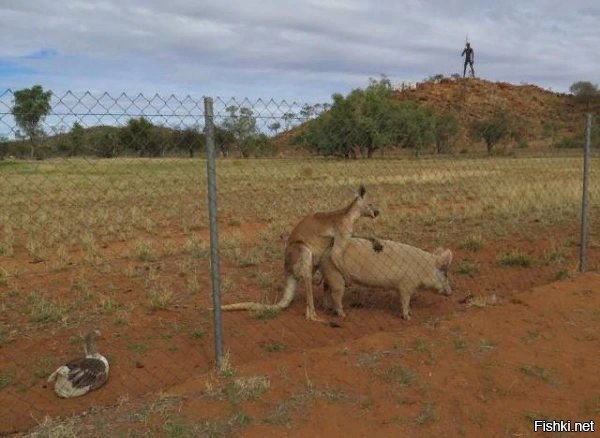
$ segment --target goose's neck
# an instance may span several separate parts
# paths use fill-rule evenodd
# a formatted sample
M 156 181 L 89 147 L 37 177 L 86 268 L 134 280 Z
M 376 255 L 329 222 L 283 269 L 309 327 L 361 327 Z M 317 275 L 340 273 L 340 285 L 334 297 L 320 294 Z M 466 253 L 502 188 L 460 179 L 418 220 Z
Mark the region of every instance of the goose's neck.
M 93 336 L 88 335 L 85 340 L 84 349 L 86 357 L 95 357 L 98 353 Z

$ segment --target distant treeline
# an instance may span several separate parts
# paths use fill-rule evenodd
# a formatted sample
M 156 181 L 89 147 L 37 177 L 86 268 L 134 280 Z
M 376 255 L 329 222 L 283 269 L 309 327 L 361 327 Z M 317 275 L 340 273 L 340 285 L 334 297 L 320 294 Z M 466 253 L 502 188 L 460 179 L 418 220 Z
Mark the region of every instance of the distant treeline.
M 345 158 L 370 158 L 378 150 L 411 149 L 417 155 L 422 152 L 450 153 L 459 139 L 469 139 L 473 144 L 483 143 L 488 153 L 493 153 L 497 145 L 504 143 L 517 148 L 529 148 L 528 139 L 537 138 L 523 119 L 516 116 L 507 108 L 500 107 L 485 116 L 461 123 L 452 111 L 441 111 L 414 101 L 394 99 L 394 90 L 389 80 L 383 75 L 380 80 L 371 79 L 366 89 L 355 88 L 346 96 L 334 93 L 332 105 L 305 105 L 299 115 L 288 112 L 281 116 L 285 130 L 277 119 L 265 128 L 271 131 L 271 136 L 264 134 L 257 124 L 257 117 L 251 107 L 230 105 L 215 120 L 215 144 L 222 157 L 235 156 L 244 158 L 274 156 L 280 147 L 287 149 L 302 149 L 312 154 Z M 48 135 L 42 127 L 42 121 L 51 111 L 51 93 L 37 85 L 29 89 L 14 92 L 15 104 L 11 111 L 20 129 L 15 132 L 17 140 L 0 139 L 0 157 L 33 158 L 87 156 L 106 158 L 125 156 L 151 157 L 180 156 L 194 157 L 205 152 L 206 136 L 200 126 L 170 127 L 154 124 L 145 117 L 132 118 L 123 126 L 99 126 L 85 127 L 76 121 L 68 132 Z M 583 129 L 568 136 L 560 136 L 560 127 L 554 120 L 544 120 L 541 126 L 540 138 L 556 148 L 580 148 L 583 144 Z M 589 108 L 600 96 L 597 86 L 579 81 L 571 87 L 574 96 Z M 598 123 L 594 123 L 593 145 L 597 145 L 599 134 Z M 292 127 L 292 119 L 300 121 L 301 125 Z
M 34 137 L 14 140 L 0 139 L 0 157 L 30 158 L 32 151 L 35 158 L 90 156 L 105 158 L 124 156 L 150 157 L 181 156 L 193 157 L 205 153 L 206 135 L 200 127 L 171 128 L 153 124 L 145 118 L 131 118 L 126 125 L 121 127 L 109 126 L 97 126 L 85 128 L 76 121 L 69 132 L 50 135 L 41 134 Z M 235 132 L 218 125 L 215 129 L 215 142 L 218 150 L 226 156 L 233 150 L 243 157 L 272 155 L 277 151 L 271 139 L 265 135 L 257 132 L 251 133 L 246 132 L 238 139 Z

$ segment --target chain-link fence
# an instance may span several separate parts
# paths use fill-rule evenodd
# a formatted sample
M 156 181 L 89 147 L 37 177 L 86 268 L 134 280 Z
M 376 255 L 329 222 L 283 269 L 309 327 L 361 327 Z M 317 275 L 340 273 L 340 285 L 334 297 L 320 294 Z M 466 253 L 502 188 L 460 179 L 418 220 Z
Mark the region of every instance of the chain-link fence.
M 293 351 L 337 343 L 378 331 L 405 327 L 402 317 L 410 306 L 411 324 L 445 318 L 463 310 L 468 302 L 506 297 L 517 291 L 571 276 L 578 270 L 582 203 L 584 115 L 568 114 L 533 124 L 485 106 L 474 114 L 459 101 L 443 111 L 425 110 L 409 98 L 413 88 L 397 92 L 397 103 L 389 107 L 367 92 L 343 99 L 338 95 L 330 105 L 269 100 L 212 99 L 206 114 L 204 99 L 136 95 L 76 94 L 52 95 L 47 116 L 34 128 L 16 120 L 14 91 L 0 95 L 0 294 L 0 432 L 25 429 L 45 415 L 63 415 L 168 387 L 212 368 L 222 346 L 227 360 L 237 363 L 268 357 L 274 351 Z M 93 326 L 104 334 L 97 344 L 111 364 L 109 384 L 74 404 L 58 401 L 46 379 L 64 361 L 83 354 L 81 336 Z M 597 234 L 598 213 L 597 148 L 592 147 L 589 185 L 589 229 L 587 269 L 598 269 Z M 223 305 L 240 302 L 278 303 L 297 281 L 296 298 L 287 309 L 256 306 L 251 312 L 214 312 L 211 290 L 219 291 Z M 314 309 L 307 315 L 330 324 L 306 321 L 307 285 L 313 284 Z M 486 137 L 486 123 L 501 125 L 499 139 Z M 213 317 L 222 318 L 222 340 L 214 338 Z M 419 291 L 423 286 L 454 294 L 450 297 Z M 208 145 L 216 157 L 214 168 L 204 159 Z M 215 175 L 213 192 L 206 177 L 207 166 Z M 210 249 L 210 235 L 218 236 L 219 248 Z M 208 204 L 216 207 L 211 228 Z M 356 196 L 363 184 L 367 194 Z M 308 215 L 308 222 L 293 230 Z M 335 211 L 335 215 L 310 215 Z

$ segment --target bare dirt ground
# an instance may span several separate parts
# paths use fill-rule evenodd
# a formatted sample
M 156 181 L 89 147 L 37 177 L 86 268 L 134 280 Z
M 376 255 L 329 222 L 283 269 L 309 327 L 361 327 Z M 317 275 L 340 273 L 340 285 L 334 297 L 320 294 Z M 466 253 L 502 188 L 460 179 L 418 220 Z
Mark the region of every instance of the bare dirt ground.
M 440 306 L 454 308 L 454 312 L 426 312 L 432 307 L 438 307 L 441 301 L 420 300 L 415 308 L 416 321 L 387 325 L 379 318 L 379 332 L 352 339 L 338 335 L 348 330 L 356 333 L 352 321 L 362 320 L 360 310 L 354 310 L 342 329 L 323 328 L 304 322 L 293 308 L 283 318 L 298 319 L 297 333 L 288 336 L 298 336 L 304 345 L 311 336 L 321 337 L 320 347 L 279 351 L 275 348 L 237 366 L 219 378 L 212 373 L 202 374 L 142 400 L 121 399 L 115 408 L 89 410 L 86 416 L 42 424 L 36 431 L 42 434 L 59 431 L 65 436 L 105 436 L 117 433 L 139 436 L 151 434 L 158 436 L 459 436 L 533 436 L 533 419 L 600 420 L 600 383 L 597 372 L 600 361 L 600 274 L 589 273 L 501 298 L 495 305 L 457 309 L 449 304 Z M 251 322 L 272 335 L 271 342 L 281 339 L 281 319 Z M 107 394 L 100 391 L 84 400 L 91 405 L 101 403 Z M 117 371 L 106 391 L 113 391 L 120 385 Z M 236 317 L 227 317 L 226 324 L 231 326 Z

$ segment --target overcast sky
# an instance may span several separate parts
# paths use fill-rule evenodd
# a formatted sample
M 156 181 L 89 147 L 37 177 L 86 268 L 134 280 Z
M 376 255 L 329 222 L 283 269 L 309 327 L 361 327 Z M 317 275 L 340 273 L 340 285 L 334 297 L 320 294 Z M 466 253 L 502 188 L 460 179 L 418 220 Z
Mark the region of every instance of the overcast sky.
M 352 88 L 366 85 L 369 78 L 384 73 L 394 82 L 419 80 L 437 73 L 451 74 L 462 70 L 461 54 L 467 32 L 475 52 L 476 75 L 488 79 L 516 83 L 527 82 L 565 92 L 577 80 L 600 82 L 600 0 L 474 1 L 448 0 L 385 0 L 368 2 L 364 0 L 214 0 L 210 2 L 201 0 L 0 0 L 0 88 L 20 88 L 38 83 L 59 93 L 67 90 L 158 93 L 250 97 L 285 98 L 311 102 L 328 101 L 333 92 L 347 92 Z

